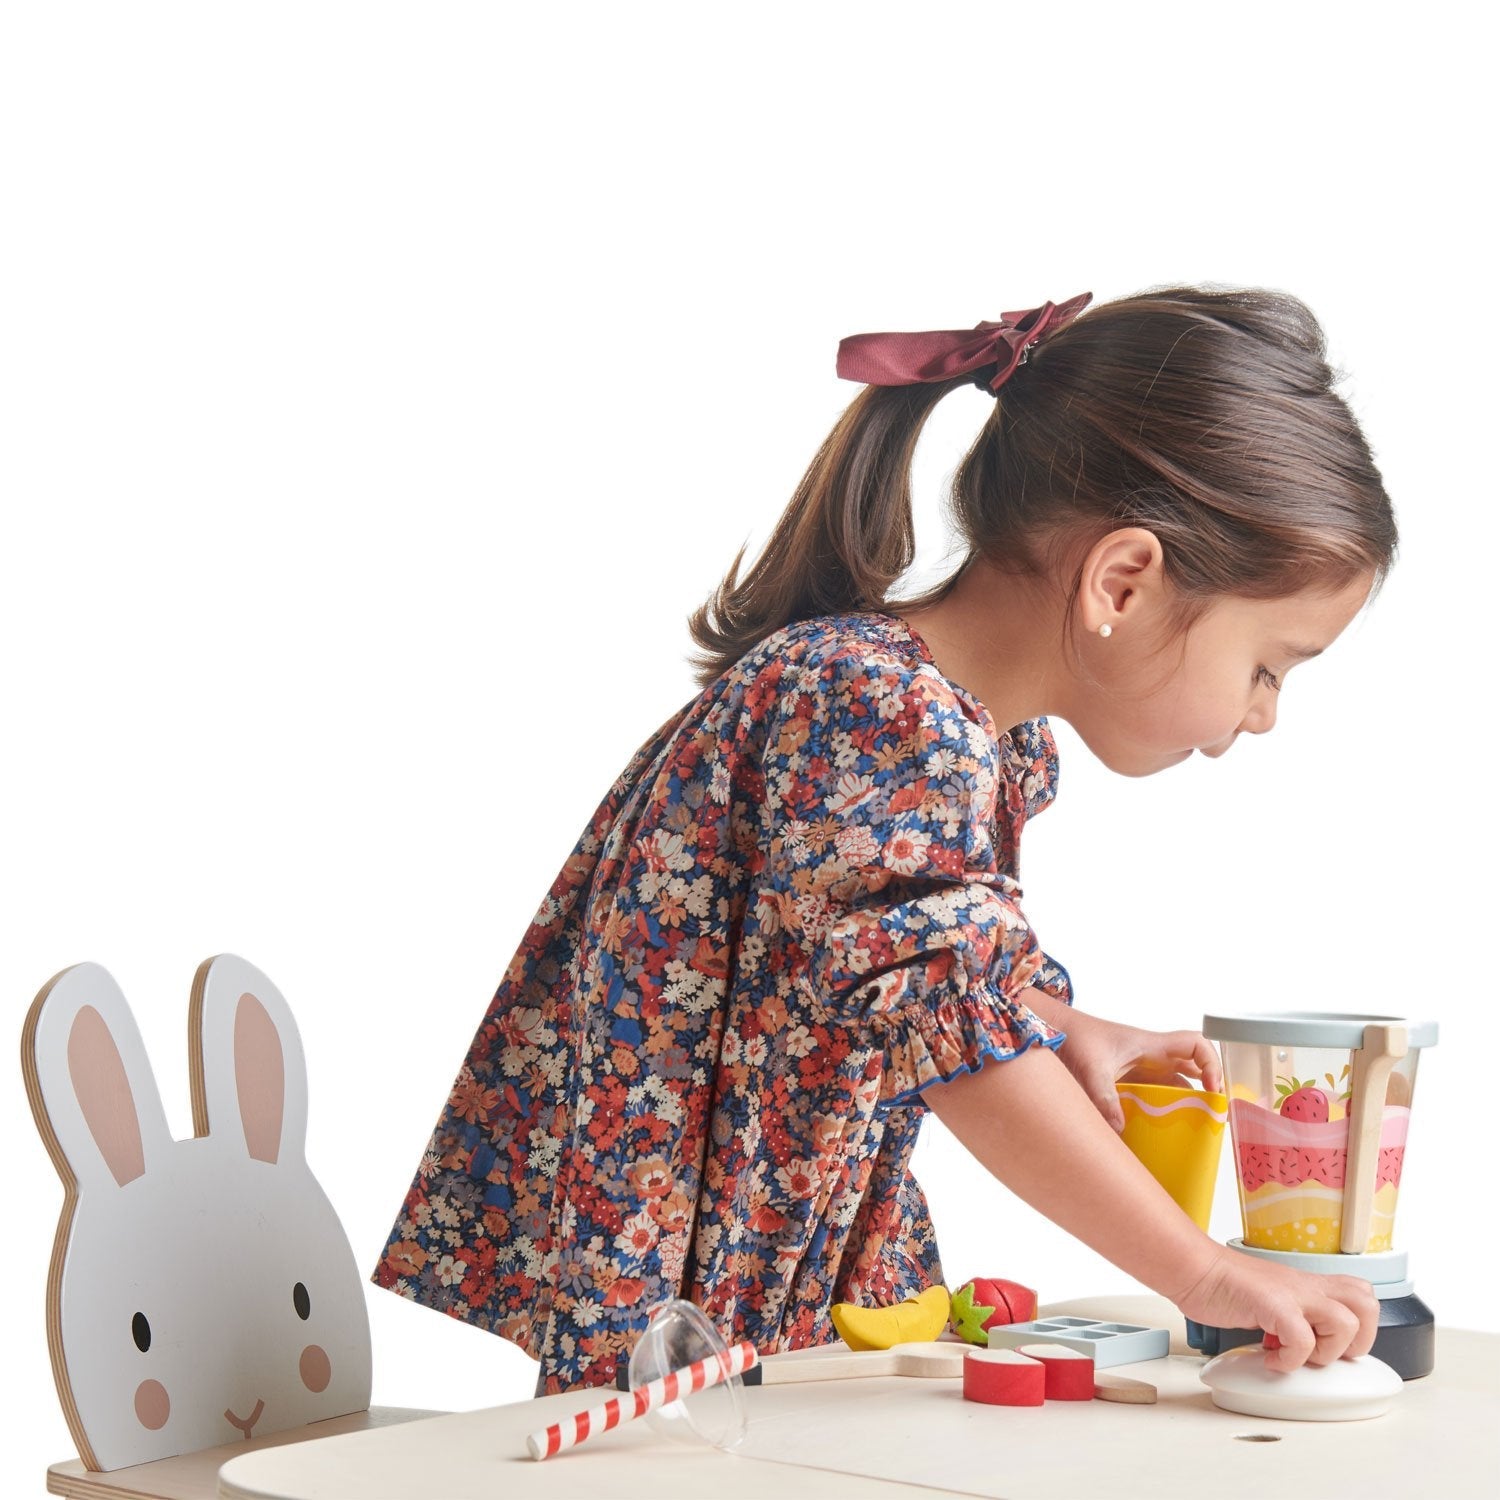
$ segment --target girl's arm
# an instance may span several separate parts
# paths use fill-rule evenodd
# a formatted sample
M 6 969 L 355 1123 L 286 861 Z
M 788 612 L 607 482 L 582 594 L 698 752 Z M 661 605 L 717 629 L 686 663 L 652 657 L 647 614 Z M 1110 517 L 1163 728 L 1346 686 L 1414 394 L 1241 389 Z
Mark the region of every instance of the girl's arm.
M 1009 1060 L 987 1062 L 975 1072 L 928 1088 L 921 1097 L 984 1167 L 1027 1203 L 1145 1285 L 1170 1299 L 1187 1317 L 1209 1326 L 1259 1328 L 1278 1337 L 1281 1347 L 1265 1356 L 1268 1368 L 1284 1370 L 1367 1354 L 1375 1337 L 1379 1307 L 1368 1282 L 1349 1276 L 1299 1272 L 1230 1250 L 1201 1232 L 1122 1142 L 1057 1055 L 1037 1045 Z

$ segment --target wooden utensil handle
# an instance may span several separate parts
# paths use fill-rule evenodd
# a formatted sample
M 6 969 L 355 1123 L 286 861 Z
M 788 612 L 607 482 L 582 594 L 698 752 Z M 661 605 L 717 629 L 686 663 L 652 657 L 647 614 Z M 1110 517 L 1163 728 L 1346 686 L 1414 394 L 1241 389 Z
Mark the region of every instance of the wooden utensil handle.
M 1354 1051 L 1351 1069 L 1351 1088 L 1340 1244 L 1342 1253 L 1362 1253 L 1367 1246 L 1379 1165 L 1380 1140 L 1388 1080 L 1395 1063 L 1406 1055 L 1409 1045 L 1404 1024 L 1373 1023 L 1365 1026 L 1362 1046 Z
M 888 1375 L 895 1373 L 895 1361 L 888 1351 L 854 1351 L 833 1346 L 791 1351 L 766 1357 L 760 1362 L 761 1384 L 768 1385 Z

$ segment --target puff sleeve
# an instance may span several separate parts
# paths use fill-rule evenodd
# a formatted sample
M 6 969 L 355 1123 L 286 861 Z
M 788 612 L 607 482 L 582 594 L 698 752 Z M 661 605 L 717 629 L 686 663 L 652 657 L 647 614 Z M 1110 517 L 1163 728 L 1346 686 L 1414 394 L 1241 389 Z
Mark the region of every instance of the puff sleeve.
M 882 1050 L 884 1066 L 878 1102 L 885 1107 L 916 1103 L 923 1088 L 1038 1044 L 1056 1048 L 1066 1038 L 1023 1003 L 1022 993 L 1036 981 L 1066 987 L 1066 974 L 1047 957 L 1021 911 L 1017 880 L 997 864 L 994 827 L 998 804 L 1005 808 L 999 748 L 970 703 L 930 666 L 840 657 L 809 673 L 790 691 L 776 754 L 783 758 L 773 781 L 779 795 L 768 842 L 766 899 L 774 901 L 791 944 L 798 992 L 824 1025 L 853 1029 Z

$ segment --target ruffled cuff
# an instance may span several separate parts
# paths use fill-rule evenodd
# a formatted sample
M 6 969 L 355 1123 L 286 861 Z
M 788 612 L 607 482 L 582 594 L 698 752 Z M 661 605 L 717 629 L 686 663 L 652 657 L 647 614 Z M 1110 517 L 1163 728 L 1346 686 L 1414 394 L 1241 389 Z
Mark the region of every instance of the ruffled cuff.
M 932 1084 L 949 1081 L 964 1073 L 976 1072 L 987 1059 L 1009 1060 L 1035 1044 L 1057 1049 L 1066 1040 L 1066 1033 L 1054 1029 L 1030 1008 L 988 984 L 978 985 L 962 996 L 948 998 L 935 1005 L 919 1002 L 886 1015 L 878 1028 L 886 1057 L 877 1109 L 922 1104 L 921 1092 Z
M 1043 992 L 1070 1006 L 1075 1002 L 1071 976 L 1063 965 L 1043 951 L 1041 965 L 1029 982 L 1029 987 Z

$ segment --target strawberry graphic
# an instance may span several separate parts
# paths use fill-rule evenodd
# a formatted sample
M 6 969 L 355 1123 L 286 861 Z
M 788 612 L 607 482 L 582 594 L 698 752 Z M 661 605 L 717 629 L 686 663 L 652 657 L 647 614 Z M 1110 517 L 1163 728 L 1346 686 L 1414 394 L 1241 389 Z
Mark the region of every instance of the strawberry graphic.
M 1314 1086 L 1314 1079 L 1302 1081 L 1292 1077 L 1288 1079 L 1278 1078 L 1277 1091 L 1281 1097 L 1278 1107 L 1279 1113 L 1286 1118 L 1306 1122 L 1322 1123 L 1329 1121 L 1329 1103 L 1327 1094 L 1321 1089 Z
M 1275 1177 L 1277 1168 L 1276 1159 L 1279 1154 L 1273 1147 L 1247 1143 L 1240 1146 L 1238 1154 L 1241 1179 L 1246 1191 L 1255 1191 Z
M 1299 1148 L 1285 1153 L 1287 1173 L 1282 1179 L 1286 1183 L 1317 1181 L 1331 1187 L 1342 1188 L 1346 1162 L 1346 1151 L 1338 1148 Z
M 1399 1187 L 1404 1157 L 1404 1146 L 1381 1147 L 1377 1176 L 1377 1184 L 1388 1184 Z

